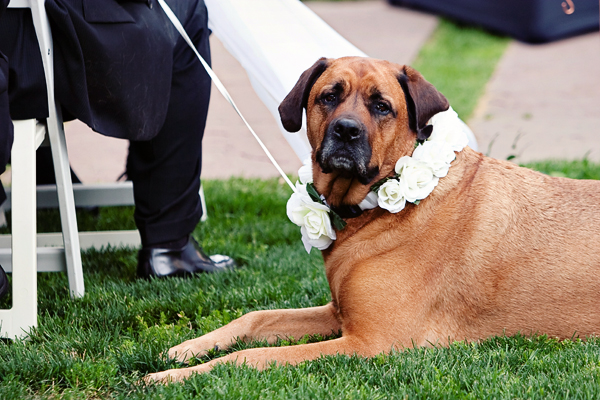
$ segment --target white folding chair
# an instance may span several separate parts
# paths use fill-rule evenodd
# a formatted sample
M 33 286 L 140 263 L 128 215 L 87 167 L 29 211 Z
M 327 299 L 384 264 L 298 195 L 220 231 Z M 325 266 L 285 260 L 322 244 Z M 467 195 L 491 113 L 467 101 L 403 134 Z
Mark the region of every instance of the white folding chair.
M 0 336 L 7 337 L 24 337 L 31 327 L 37 326 L 37 273 L 38 255 L 36 231 L 36 195 L 35 152 L 47 133 L 49 137 L 54 163 L 64 242 L 64 247 L 41 249 L 39 256 L 47 256 L 60 264 L 66 264 L 71 296 L 75 298 L 84 295 L 84 284 L 71 178 L 61 114 L 54 97 L 53 50 L 50 27 L 45 11 L 43 0 L 11 0 L 9 8 L 30 8 L 42 58 L 47 88 L 49 115 L 45 126 L 39 124 L 34 120 L 14 121 L 15 137 L 11 154 L 12 182 L 12 250 L 12 263 L 2 262 L 8 272 L 12 271 L 13 305 L 10 310 L 0 310 L 1 331 Z
M 126 182 L 95 185 L 72 184 L 61 110 L 54 97 L 53 51 L 51 30 L 44 6 L 44 0 L 11 0 L 8 8 L 29 8 L 32 14 L 34 26 L 41 52 L 47 88 L 49 115 L 45 125 L 35 120 L 14 121 L 15 135 L 11 156 L 12 186 L 7 192 L 8 199 L 2 206 L 3 210 L 12 209 L 12 235 L 0 235 L 0 263 L 7 272 L 12 272 L 12 293 L 13 305 L 10 310 L 0 310 L 0 337 L 25 337 L 30 328 L 37 326 L 37 272 L 67 271 L 71 298 L 78 298 L 84 296 L 84 283 L 80 250 L 92 247 L 113 246 L 140 246 L 140 238 L 137 230 L 126 231 L 78 232 L 76 220 L 75 206 L 99 206 L 134 205 L 132 183 Z M 56 185 L 36 186 L 35 152 L 48 135 L 56 176 Z M 37 205 L 45 207 L 58 207 L 60 211 L 62 234 L 36 234 L 36 213 Z M 201 185 L 199 194 L 203 211 L 202 222 L 207 219 L 205 196 Z

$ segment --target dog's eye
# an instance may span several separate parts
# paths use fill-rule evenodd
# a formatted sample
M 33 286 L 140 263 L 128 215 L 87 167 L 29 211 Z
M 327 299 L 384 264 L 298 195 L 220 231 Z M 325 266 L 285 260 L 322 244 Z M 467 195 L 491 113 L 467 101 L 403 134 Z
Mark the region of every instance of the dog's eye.
M 337 100 L 337 96 L 335 94 L 331 93 L 326 95 L 323 97 L 324 102 L 329 103 L 333 103 Z
M 378 112 L 382 114 L 386 114 L 390 112 L 390 109 L 387 104 L 382 102 L 379 102 L 375 104 L 375 108 Z

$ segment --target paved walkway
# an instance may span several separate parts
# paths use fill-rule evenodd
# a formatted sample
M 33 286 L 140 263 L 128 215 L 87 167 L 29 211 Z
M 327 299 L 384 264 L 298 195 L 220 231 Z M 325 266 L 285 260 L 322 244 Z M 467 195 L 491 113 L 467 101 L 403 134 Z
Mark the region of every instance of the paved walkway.
M 481 151 L 497 158 L 505 159 L 510 155 L 518 155 L 515 161 L 522 162 L 552 158 L 571 159 L 580 159 L 587 155 L 590 160 L 600 161 L 600 34 L 598 32 L 542 45 L 530 45 L 517 42 L 512 42 L 498 65 L 494 75 L 488 85 L 486 95 L 481 99 L 476 112 L 469 124 L 476 135 Z
M 491 155 L 501 159 L 513 153 L 520 155 L 519 161 L 552 157 L 579 158 L 589 152 L 589 158 L 600 161 L 600 72 L 600 35 L 596 33 L 545 45 L 532 46 L 513 42 L 502 59 L 472 120 L 468 121 L 480 143 L 480 150 L 485 153 L 492 142 Z M 315 2 L 306 4 L 345 37 L 370 56 L 400 63 L 410 63 L 436 26 L 437 19 L 430 15 L 391 6 L 382 0 L 352 2 Z M 212 97 L 204 143 L 203 178 L 226 178 L 230 176 L 263 177 L 278 176 L 276 172 L 239 119 L 215 90 Z M 286 172 L 295 173 L 300 163 L 278 129 L 271 115 L 256 96 L 241 66 L 224 49 L 214 36 L 211 40 L 214 67 L 244 114 Z M 99 182 L 114 181 L 124 170 L 127 142 L 102 136 L 91 132 L 81 123 L 73 122 L 67 125 L 69 153 L 74 168 L 84 182 Z M 520 133 L 515 150 L 510 147 Z

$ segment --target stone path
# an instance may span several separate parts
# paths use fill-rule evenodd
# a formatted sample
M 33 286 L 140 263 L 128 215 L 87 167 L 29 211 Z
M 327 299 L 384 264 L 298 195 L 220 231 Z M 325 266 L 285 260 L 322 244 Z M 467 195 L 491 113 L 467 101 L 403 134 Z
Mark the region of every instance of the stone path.
M 504 159 L 510 155 L 518 155 L 515 161 L 520 162 L 552 158 L 580 159 L 587 155 L 590 160 L 600 161 L 600 36 L 597 32 L 548 44 L 534 45 L 512 42 L 498 65 L 494 75 L 488 85 L 486 95 L 481 99 L 474 116 L 469 123 L 477 138 L 481 151 L 494 157 Z

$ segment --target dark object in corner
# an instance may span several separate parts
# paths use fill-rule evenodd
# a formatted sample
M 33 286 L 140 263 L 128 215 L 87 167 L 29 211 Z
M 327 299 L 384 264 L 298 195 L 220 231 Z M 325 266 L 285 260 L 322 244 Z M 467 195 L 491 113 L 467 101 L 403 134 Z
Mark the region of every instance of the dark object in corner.
M 9 288 L 9 284 L 8 279 L 4 271 L 0 265 L 0 298 L 1 298 L 7 293 Z
M 575 35 L 597 30 L 599 26 L 599 0 L 555 0 L 399 0 L 387 0 L 392 4 L 433 12 L 465 23 L 477 25 L 496 32 L 508 35 L 522 41 L 532 43 L 540 43 L 552 41 Z

